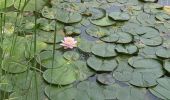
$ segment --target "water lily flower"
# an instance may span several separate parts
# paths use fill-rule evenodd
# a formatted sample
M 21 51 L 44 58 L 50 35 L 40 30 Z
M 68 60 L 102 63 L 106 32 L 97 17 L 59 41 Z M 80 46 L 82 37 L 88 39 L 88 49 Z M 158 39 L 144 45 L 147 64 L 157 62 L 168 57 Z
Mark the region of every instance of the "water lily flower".
M 65 48 L 63 49 L 69 49 L 67 48 L 74 49 L 72 48 L 77 47 L 77 42 L 74 38 L 70 37 L 64 37 L 64 40 L 61 40 L 62 43 L 59 45 L 61 45 Z

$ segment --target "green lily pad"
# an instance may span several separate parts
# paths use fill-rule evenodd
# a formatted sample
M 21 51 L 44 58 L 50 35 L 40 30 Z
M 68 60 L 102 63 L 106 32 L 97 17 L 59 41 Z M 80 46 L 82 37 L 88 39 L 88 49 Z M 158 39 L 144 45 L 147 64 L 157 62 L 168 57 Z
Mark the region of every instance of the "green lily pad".
M 120 32 L 116 33 L 119 37 L 118 41 L 115 43 L 130 43 L 133 39 L 133 38 L 130 34 L 123 32 Z
M 19 90 L 14 91 L 9 97 L 10 100 L 12 98 L 14 100 L 34 100 L 38 99 L 38 100 L 40 99 L 41 100 L 45 98 L 46 96 L 44 94 L 44 84 L 42 79 L 40 75 L 40 74 L 32 72 L 31 73 L 27 73 L 24 75 L 25 79 L 21 81 L 21 79 L 17 79 L 20 81 L 18 82 L 22 82 L 22 86 L 23 85 L 28 86 L 27 89 Z M 29 77 L 32 79 L 28 81 L 27 78 L 27 77 Z M 26 84 L 27 81 L 27 85 Z M 29 75 L 31 76 L 28 76 Z
M 115 21 L 110 19 L 107 14 L 106 16 L 100 19 L 94 20 L 90 20 L 91 23 L 98 26 L 110 26 L 116 23 Z
M 96 45 L 93 45 L 92 49 L 92 53 L 98 56 L 103 57 L 113 57 L 117 55 L 117 54 L 115 50 L 115 45 L 114 44 L 106 43 L 96 43 Z
M 36 0 L 38 1 L 30 0 L 28 1 L 22 0 L 23 1 L 19 0 L 15 0 L 14 7 L 19 10 L 23 10 L 22 9 L 25 11 L 30 11 L 41 10 L 45 4 L 46 3 L 45 0 Z M 35 2 L 36 2 L 36 3 L 35 4 Z
M 57 19 L 59 21 L 67 24 L 72 23 L 80 22 L 82 20 L 82 16 L 77 12 L 68 11 L 67 9 L 57 8 L 52 8 L 44 7 L 42 11 L 42 15 L 47 18 L 52 19 Z
M 21 73 L 26 71 L 29 67 L 28 61 L 27 63 L 25 60 L 18 60 L 13 57 L 14 58 L 10 57 L 12 58 L 7 58 L 2 61 L 2 69 L 10 73 Z
M 90 16 L 90 20 L 91 19 L 95 20 L 100 19 L 104 17 L 105 17 L 106 13 L 106 11 L 104 9 L 95 7 L 90 7 L 92 8 L 89 8 L 84 12 L 83 13 L 84 16 Z
M 168 77 L 165 77 L 157 79 L 158 85 L 155 87 L 149 89 L 151 93 L 160 98 L 164 100 L 166 100 L 170 99 L 170 94 L 169 96 L 170 92 L 170 85 L 169 87 L 170 79 Z
M 164 63 L 164 69 L 170 73 L 170 60 L 168 59 L 169 60 L 165 60 Z
M 155 17 L 156 16 L 145 13 L 140 13 L 139 15 L 138 13 L 137 20 L 143 25 L 148 25 L 148 26 L 152 25 L 156 23 Z
M 50 32 L 40 31 L 41 32 L 37 33 L 37 38 L 40 42 L 41 41 L 48 43 L 54 43 L 54 35 L 55 33 L 54 32 Z M 60 43 L 61 41 L 62 39 L 63 41 L 64 36 L 61 31 L 58 31 L 56 34 L 56 43 Z
M 118 21 L 126 21 L 130 19 L 130 15 L 128 13 L 122 12 L 112 12 L 109 14 L 109 18 L 110 17 L 115 20 Z
M 11 77 L 7 75 L 3 75 L 5 76 L 1 76 L 0 79 L 0 90 L 6 92 L 12 92 L 13 88 L 12 83 L 11 85 L 12 81 L 8 79 Z
M 100 74 L 97 76 L 97 80 L 101 83 L 106 85 L 110 85 L 115 83 L 115 81 L 112 75 L 104 73 L 105 74 Z
M 72 51 L 68 51 L 63 54 L 64 58 L 70 61 L 75 61 L 79 59 L 80 57 L 79 53 Z
M 12 6 L 14 4 L 14 0 L 10 0 L 6 1 L 7 0 L 1 0 L 0 3 L 0 9 L 2 9 Z
M 109 34 L 109 31 L 105 29 L 100 27 L 95 26 L 93 27 L 87 28 L 86 30 L 87 34 L 88 34 L 94 37 L 100 38 L 105 36 Z
M 161 45 L 163 41 L 162 37 L 161 37 L 158 35 L 150 33 L 147 33 L 145 34 L 140 37 L 140 41 L 144 43 L 145 45 L 152 46 L 157 46 Z
M 85 39 L 81 39 L 80 42 L 79 44 L 78 42 L 78 48 L 84 52 L 90 53 L 91 51 L 92 46 L 93 48 L 94 42 L 93 41 L 89 41 Z
M 142 89 L 134 87 L 129 87 L 131 86 L 127 87 L 123 87 L 119 86 L 117 88 L 117 96 L 116 96 L 118 100 L 144 100 L 145 98 L 146 90 L 144 89 Z
M 64 28 L 65 30 L 66 35 L 79 35 L 81 32 L 81 30 L 72 26 L 67 26 Z
M 72 88 L 71 86 L 71 88 L 67 87 L 61 88 L 56 87 L 52 87 L 48 86 L 47 88 L 46 86 L 45 92 L 48 96 L 50 99 L 51 100 L 64 100 L 62 99 L 67 100 L 90 100 L 90 99 L 85 91 L 82 91 L 76 88 Z
M 80 83 L 77 85 L 77 87 L 78 89 L 84 91 L 88 94 L 89 98 L 93 100 L 107 100 L 111 99 L 109 100 L 114 99 L 116 99 L 116 85 L 106 86 L 101 86 L 93 82 L 85 81 Z
M 127 82 L 131 80 L 132 78 L 132 76 L 133 68 L 130 66 L 129 65 L 126 61 L 119 61 L 118 60 L 119 64 L 116 70 L 114 71 L 113 72 L 113 77 L 118 80 L 120 81 Z
M 43 51 L 45 52 L 41 52 L 39 56 L 36 57 L 38 58 L 36 58 L 39 64 L 44 67 L 47 68 L 58 68 L 64 64 L 68 63 L 67 62 L 67 60 L 65 60 L 61 53 L 62 52 L 56 51 L 55 50 L 54 57 L 55 58 L 53 62 L 53 52 L 51 51 Z M 52 66 L 52 63 L 54 63 L 54 66 Z
M 44 72 L 43 76 L 45 80 L 49 83 L 54 84 L 65 85 L 70 84 L 77 80 L 83 80 L 87 78 L 92 75 L 93 75 L 93 72 L 89 69 L 87 67 L 85 62 L 81 61 L 77 60 L 79 61 L 71 61 L 66 62 L 59 67 L 60 68 L 52 69 L 48 69 Z
M 88 64 L 90 68 L 94 69 L 96 71 L 113 71 L 117 66 L 118 65 L 115 59 L 107 59 L 109 60 L 105 59 L 107 60 L 100 58 L 98 58 L 94 56 L 89 58 L 88 57 L 87 64 Z
M 116 50 L 118 53 L 129 54 L 133 54 L 137 52 L 138 50 L 138 48 L 134 45 L 130 44 L 126 45 L 125 45 L 120 44 L 116 45 Z
M 162 69 L 162 64 L 157 60 L 149 58 L 135 57 L 131 57 L 133 58 L 130 58 L 128 62 L 129 62 L 129 64 L 135 68 L 133 73 L 132 76 L 132 80 L 131 78 L 130 83 L 136 86 L 145 87 L 149 87 L 157 85 L 156 79 L 162 76 L 164 73 Z
M 157 56 L 163 58 L 170 58 L 170 49 L 166 48 L 161 48 L 157 50 L 156 53 Z
M 105 42 L 115 42 L 119 40 L 119 35 L 115 33 L 111 33 L 108 35 L 100 38 L 100 39 Z

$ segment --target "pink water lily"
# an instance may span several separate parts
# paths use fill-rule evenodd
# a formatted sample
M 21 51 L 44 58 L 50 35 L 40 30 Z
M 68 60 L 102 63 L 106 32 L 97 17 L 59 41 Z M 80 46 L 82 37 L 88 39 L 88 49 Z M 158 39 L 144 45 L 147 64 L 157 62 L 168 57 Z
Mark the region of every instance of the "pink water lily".
M 70 37 L 64 37 L 64 40 L 61 40 L 62 43 L 59 45 L 61 45 L 65 48 L 63 49 L 68 49 L 68 48 L 72 49 L 77 46 L 77 42 L 74 38 Z

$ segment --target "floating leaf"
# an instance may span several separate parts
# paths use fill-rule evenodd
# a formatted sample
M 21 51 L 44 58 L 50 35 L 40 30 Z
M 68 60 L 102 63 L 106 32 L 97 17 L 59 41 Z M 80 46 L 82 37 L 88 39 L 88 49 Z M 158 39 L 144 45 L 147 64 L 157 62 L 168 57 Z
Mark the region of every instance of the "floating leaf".
M 90 20 L 92 24 L 99 26 L 110 26 L 116 23 L 113 19 L 112 21 L 108 16 L 103 17 L 105 18 L 94 20 Z
M 111 59 L 107 60 L 106 58 L 106 60 L 101 58 L 98 58 L 94 56 L 89 58 L 88 57 L 87 64 L 88 64 L 90 68 L 94 69 L 96 71 L 113 71 L 117 66 L 118 65 L 115 59 Z
M 19 10 L 23 10 L 22 9 L 25 11 L 30 11 L 41 10 L 45 4 L 46 3 L 45 0 L 37 0 L 35 4 L 35 1 L 33 0 L 28 0 L 30 1 L 21 0 L 23 1 L 19 0 L 15 0 L 14 7 Z M 36 6 L 36 4 L 37 4 L 37 5 Z
M 156 53 L 157 56 L 163 58 L 170 58 L 170 49 L 166 48 L 161 48 L 157 50 Z
M 91 48 L 93 47 L 94 43 L 93 41 L 89 41 L 84 39 L 81 39 L 79 45 L 78 43 L 78 48 L 83 51 L 89 53 L 91 52 Z
M 169 96 L 170 92 L 170 88 L 169 83 L 170 85 L 170 79 L 167 77 L 162 77 L 164 78 L 160 78 L 157 80 L 158 84 L 157 86 L 150 89 L 149 89 L 151 93 L 160 98 L 166 100 L 170 99 L 170 94 Z
M 44 72 L 43 76 L 45 80 L 49 83 L 54 84 L 65 85 L 70 84 L 77 80 L 83 80 L 87 78 L 93 74 L 93 72 L 90 72 L 92 71 L 88 69 L 85 62 L 81 61 L 77 60 L 79 61 L 76 61 L 72 62 L 74 61 L 69 62 L 69 61 L 62 64 L 59 68 L 53 69 L 48 69 Z
M 116 70 L 114 71 L 113 72 L 113 77 L 116 77 L 114 78 L 120 81 L 125 81 L 126 82 L 131 80 L 132 76 L 133 68 L 131 68 L 131 65 L 130 67 L 126 61 L 119 61 L 119 64 Z
M 133 54 L 137 52 L 138 48 L 134 45 L 130 44 L 126 45 L 118 44 L 120 45 L 116 45 L 116 50 L 118 53 L 129 54 Z
M 10 73 L 21 73 L 25 71 L 29 68 L 30 64 L 29 66 L 29 62 L 27 62 L 24 60 L 18 60 L 13 57 L 9 58 L 7 58 L 2 61 L 2 69 Z
M 65 52 L 63 56 L 65 56 L 63 57 L 70 61 L 74 60 L 72 61 L 74 61 L 78 60 L 80 56 L 79 53 L 72 51 L 69 51 Z
M 109 14 L 109 18 L 110 17 L 115 20 L 118 21 L 126 21 L 130 19 L 130 15 L 128 13 L 122 12 L 112 12 Z
M 67 23 L 73 23 L 80 22 L 82 18 L 82 16 L 77 12 L 68 11 L 68 10 L 60 8 L 50 8 L 44 7 L 42 11 L 42 15 L 47 18 L 54 19 L 56 19 L 61 22 L 69 24 Z
M 131 35 L 127 33 L 123 32 L 120 32 L 116 33 L 119 37 L 118 41 L 115 43 L 130 43 L 133 39 Z
M 92 49 L 92 53 L 98 56 L 103 57 L 113 57 L 117 55 L 117 53 L 115 51 L 115 45 L 114 44 L 106 43 L 98 43 L 95 45 L 93 45 Z
M 169 72 L 170 74 L 170 60 L 165 60 L 164 62 L 164 66 L 165 70 Z
M 86 32 L 90 35 L 94 37 L 96 37 L 100 38 L 105 36 L 109 34 L 109 31 L 103 28 L 99 27 L 95 26 L 97 27 L 91 27 L 87 29 L 86 28 Z
M 106 85 L 110 85 L 114 83 L 115 83 L 115 81 L 113 77 L 112 76 L 112 75 L 104 73 L 105 74 L 100 74 L 97 76 L 97 80 L 101 83 Z

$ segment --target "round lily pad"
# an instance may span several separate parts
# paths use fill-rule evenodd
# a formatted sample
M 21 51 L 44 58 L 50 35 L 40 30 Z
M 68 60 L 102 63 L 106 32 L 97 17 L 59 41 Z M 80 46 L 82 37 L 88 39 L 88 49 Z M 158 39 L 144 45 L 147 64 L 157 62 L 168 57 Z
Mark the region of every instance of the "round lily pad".
M 49 83 L 54 84 L 65 85 L 70 84 L 77 80 L 84 80 L 90 76 L 93 75 L 93 72 L 87 67 L 85 62 L 81 61 L 77 60 L 79 61 L 69 61 L 63 64 L 58 68 L 54 69 L 47 69 L 43 74 L 44 79 Z
M 72 23 L 80 22 L 82 20 L 82 16 L 77 12 L 67 10 L 69 9 L 62 8 L 64 9 L 60 8 L 54 8 L 56 7 L 52 8 L 44 7 L 42 11 L 42 15 L 47 18 L 53 19 L 57 19 L 59 21 L 67 24 Z
M 115 81 L 112 75 L 104 73 L 105 74 L 100 74 L 97 76 L 97 80 L 101 83 L 106 85 L 110 85 L 114 83 L 115 83 Z
M 18 60 L 14 58 L 7 58 L 3 60 L 2 63 L 2 69 L 10 73 L 20 73 L 24 72 L 28 69 L 29 65 L 28 62 L 27 62 L 24 60 Z
M 55 84 L 65 85 L 73 83 L 76 79 L 76 74 L 73 68 L 75 66 L 69 63 L 67 65 L 67 62 L 64 66 L 63 64 L 61 68 L 53 69 L 49 69 L 44 72 L 43 76 L 44 78 L 48 83 Z
M 92 46 L 93 48 L 94 42 L 93 41 L 89 41 L 85 39 L 81 39 L 80 42 L 79 44 L 78 42 L 78 48 L 84 52 L 90 53 L 91 51 Z
M 110 17 L 115 20 L 118 21 L 126 21 L 130 19 L 130 15 L 128 13 L 122 12 L 112 12 L 109 14 L 109 18 Z
M 83 15 L 88 16 L 90 16 L 90 19 L 97 20 L 95 19 L 100 19 L 104 17 L 105 17 L 106 13 L 106 11 L 104 9 L 96 7 L 92 7 L 88 9 L 84 12 L 83 11 Z
M 117 54 L 115 50 L 115 45 L 114 44 L 106 43 L 96 43 L 96 45 L 93 45 L 92 49 L 92 53 L 98 56 L 103 57 L 113 57 L 117 55 Z
M 117 63 L 115 59 L 107 59 L 109 60 L 105 59 L 107 60 L 104 59 L 93 56 L 93 57 L 88 58 L 87 63 L 88 64 L 90 68 L 94 69 L 96 71 L 112 71 L 117 67 Z
M 169 72 L 170 74 L 170 60 L 169 59 L 164 61 L 164 66 L 165 70 Z
M 165 77 L 157 79 L 158 85 L 155 87 L 149 89 L 151 93 L 160 98 L 164 100 L 166 100 L 170 99 L 170 94 L 169 96 L 170 92 L 170 88 L 169 84 L 170 82 L 170 78 L 168 77 Z
M 130 43 L 133 39 L 131 35 L 127 33 L 123 32 L 117 32 L 119 33 L 115 33 L 119 36 L 118 42 L 117 40 L 116 43 Z
M 133 54 L 137 52 L 138 50 L 138 49 L 135 45 L 131 44 L 124 45 L 120 44 L 119 44 L 117 45 L 116 46 L 116 50 L 118 53 L 129 54 Z
M 43 51 L 45 52 L 41 52 L 39 56 L 36 57 L 38 58 L 36 58 L 39 64 L 44 67 L 47 68 L 58 68 L 67 62 L 67 60 L 65 60 L 61 53 L 62 52 L 55 51 L 54 56 L 54 62 L 53 59 L 53 52 L 51 51 Z
M 90 20 L 92 24 L 99 26 L 110 26 L 116 23 L 114 20 L 112 20 L 107 16 L 104 17 L 100 19 L 94 20 Z
M 120 81 L 127 82 L 131 80 L 132 76 L 133 68 L 130 66 L 129 65 L 126 61 L 119 61 L 119 63 L 117 68 L 114 72 L 113 70 L 113 77 L 118 80 Z
M 100 39 L 105 42 L 115 42 L 119 40 L 119 35 L 115 33 L 111 33 L 108 35 L 100 38 Z
M 100 38 L 108 35 L 109 33 L 109 31 L 103 28 L 99 27 L 95 26 L 97 27 L 93 26 L 95 27 L 91 27 L 87 29 L 86 30 L 87 34 L 91 35 L 91 36 Z
M 44 0 L 37 0 L 35 4 L 35 1 L 33 0 L 26 1 L 24 0 L 15 0 L 14 7 L 19 10 L 23 10 L 22 9 L 25 11 L 33 11 L 42 9 L 43 7 L 46 3 Z M 37 4 L 37 5 L 36 6 L 36 4 Z
M 170 49 L 166 48 L 161 48 L 157 50 L 156 53 L 157 56 L 163 58 L 170 58 Z
M 63 54 L 64 58 L 70 61 L 74 60 L 72 61 L 74 61 L 78 60 L 80 56 L 79 53 L 72 51 L 68 51 Z

